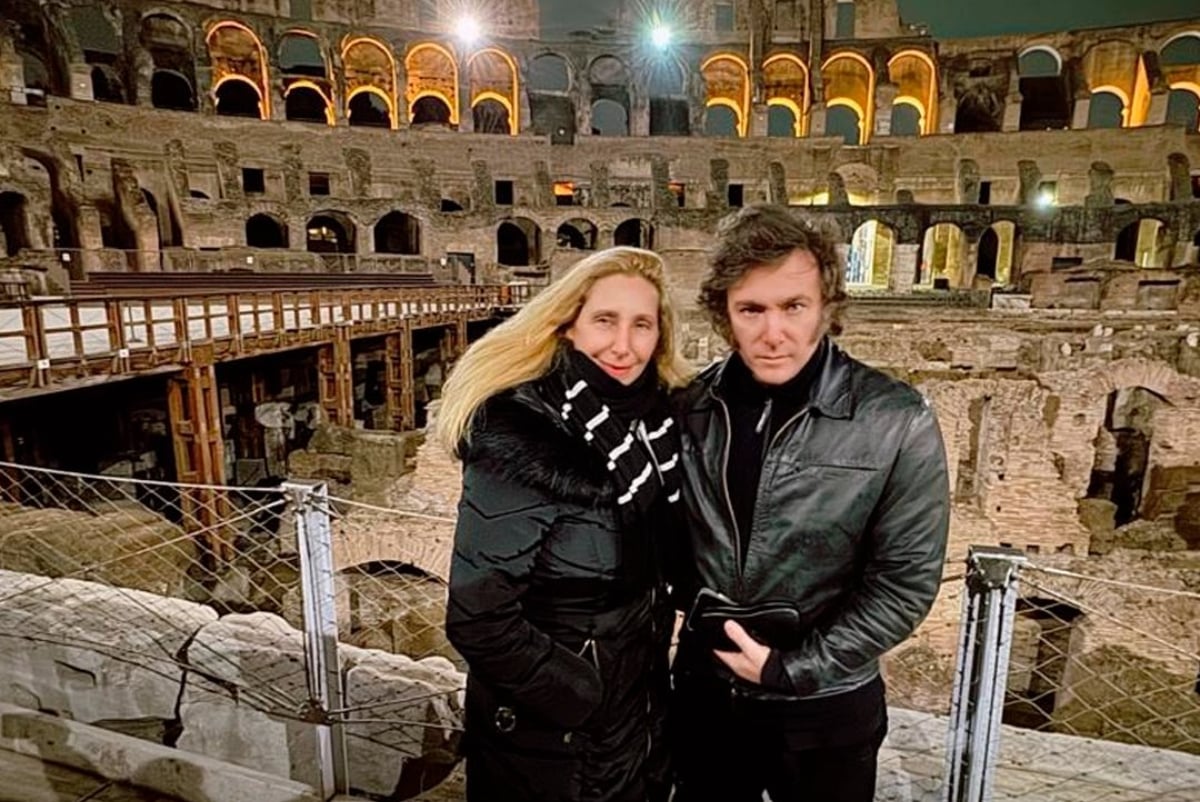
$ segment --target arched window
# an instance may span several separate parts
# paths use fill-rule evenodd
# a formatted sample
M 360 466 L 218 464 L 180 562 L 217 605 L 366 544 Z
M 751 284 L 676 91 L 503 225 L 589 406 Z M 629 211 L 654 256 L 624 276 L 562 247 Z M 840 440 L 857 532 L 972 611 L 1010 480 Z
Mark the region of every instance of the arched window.
M 1200 95 L 1189 88 L 1173 88 L 1168 97 L 1166 120 L 1168 124 L 1179 125 L 1190 131 L 1200 130 Z
M 827 111 L 826 120 L 826 136 L 840 136 L 847 145 L 859 145 L 862 136 L 860 116 L 856 108 L 843 104 L 830 106 Z
M 535 58 L 530 62 L 528 84 L 530 92 L 549 93 L 565 93 L 569 91 L 571 84 L 569 68 L 565 59 L 555 54 L 545 54 Z
M 441 97 L 427 96 L 416 101 L 413 106 L 411 125 L 440 125 L 447 126 L 451 124 L 451 109 Z
M 727 109 L 706 116 L 706 134 L 722 136 L 745 136 L 747 116 L 750 103 L 750 87 L 747 63 L 737 54 L 719 54 L 706 59 L 700 68 L 706 87 L 706 107 L 710 112 L 716 107 Z M 726 131 L 731 116 L 734 124 L 733 134 Z
M 499 101 L 493 98 L 484 98 L 475 103 L 472 109 L 473 119 L 473 128 L 476 133 L 507 135 L 511 133 L 509 109 Z
M 261 99 L 256 88 L 247 82 L 237 79 L 227 79 L 216 88 L 216 114 L 223 116 L 230 116 L 258 118 L 262 118 Z
M 375 252 L 380 253 L 410 255 L 417 255 L 421 253 L 420 234 L 420 221 L 415 217 L 403 212 L 393 211 L 381 218 L 374 227 Z
M 535 58 L 530 62 L 528 78 L 526 85 L 532 128 L 537 135 L 550 136 L 554 144 L 573 144 L 576 131 L 576 116 L 574 103 L 569 93 L 571 85 L 571 74 L 566 60 L 555 54 L 545 54 Z
M 768 105 L 768 135 L 803 137 L 807 132 L 807 119 L 809 108 L 809 75 L 807 65 L 793 54 L 782 53 L 771 56 L 763 62 L 763 86 Z M 791 128 L 786 128 L 790 120 Z
M 288 248 L 288 233 L 286 225 L 270 215 L 263 213 L 253 215 L 247 220 L 245 230 L 247 246 L 257 248 Z
M 26 215 L 26 200 L 24 196 L 13 192 L 2 192 L 0 196 L 0 231 L 4 236 L 5 252 L 7 256 L 15 256 L 23 248 L 28 248 L 30 244 L 28 235 Z
M 712 105 L 707 108 L 705 114 L 705 132 L 706 136 L 727 137 L 738 137 L 739 122 L 736 110 L 724 105 Z
M 355 253 L 354 225 L 347 216 L 338 212 L 325 212 L 313 216 L 306 225 L 306 251 L 318 253 Z
M 353 126 L 388 128 L 392 126 L 389 108 L 386 100 L 374 91 L 364 90 L 350 98 L 348 123 Z
M 327 76 L 326 63 L 318 41 L 314 36 L 296 32 L 283 35 L 279 49 L 279 66 L 284 74 L 323 78 Z
M 285 98 L 286 120 L 319 123 L 329 123 L 329 105 L 325 98 L 314 88 L 309 86 L 293 85 L 288 91 Z
M 887 288 L 889 284 L 896 236 L 890 227 L 875 220 L 871 220 L 859 226 L 852 238 L 846 264 L 846 282 L 847 286 Z
M 535 222 L 524 218 L 518 218 L 501 223 L 497 230 L 497 262 L 502 265 L 518 267 L 534 265 L 540 261 L 540 230 Z
M 921 112 L 919 108 L 913 105 L 905 103 L 897 103 L 892 106 L 891 125 L 891 136 L 917 136 L 921 134 L 922 127 Z
M 770 105 L 768 109 L 768 137 L 795 137 L 798 121 L 794 111 L 789 105 L 780 103 Z
M 628 115 L 626 109 L 615 101 L 607 99 L 599 99 L 592 105 L 592 133 L 601 136 L 628 136 Z
M 647 85 L 650 98 L 650 135 L 664 135 L 685 136 L 690 133 L 690 112 L 684 86 L 683 73 L 678 63 L 672 58 L 664 56 L 647 63 L 648 78 Z
M 1125 102 L 1119 95 L 1112 91 L 1101 90 L 1092 92 L 1089 106 L 1088 129 L 1115 128 L 1122 127 L 1124 118 Z
M 624 221 L 614 230 L 614 246 L 627 246 L 653 249 L 654 230 L 652 225 L 644 220 L 635 218 Z
M 965 249 L 966 241 L 961 228 L 952 223 L 939 223 L 926 230 L 922 247 L 918 283 L 923 285 L 949 289 L 962 287 L 966 272 L 964 268 Z
M 579 250 L 594 250 L 596 246 L 597 234 L 597 227 L 588 220 L 581 218 L 577 218 L 567 221 L 560 225 L 556 233 L 556 245 L 560 248 Z
M 196 102 L 192 87 L 189 81 L 177 71 L 159 69 L 153 73 L 151 81 L 151 102 L 155 108 L 171 110 L 192 111 L 196 110 Z
M 1060 129 L 1069 127 L 1072 113 L 1072 100 L 1065 78 L 1062 74 L 1062 58 L 1056 51 L 1046 46 L 1035 46 L 1024 51 L 1019 58 L 1019 85 L 1022 98 L 1020 130 L 1037 130 Z

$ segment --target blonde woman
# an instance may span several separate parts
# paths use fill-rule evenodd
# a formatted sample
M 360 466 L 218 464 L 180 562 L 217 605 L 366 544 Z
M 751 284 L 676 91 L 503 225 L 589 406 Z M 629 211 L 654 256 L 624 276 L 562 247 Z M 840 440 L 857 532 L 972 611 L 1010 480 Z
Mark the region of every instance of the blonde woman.
M 679 491 L 677 435 L 666 405 L 666 389 L 686 381 L 686 368 L 675 351 L 674 316 L 664 282 L 662 261 L 654 252 L 614 247 L 586 258 L 468 350 L 447 380 L 437 426 L 441 442 L 464 461 L 463 490 L 456 530 L 446 627 L 448 637 L 468 663 L 465 743 L 468 800 L 641 802 L 666 799 L 668 785 L 663 719 L 668 685 L 666 662 L 672 612 L 663 592 L 661 556 L 676 525 Z

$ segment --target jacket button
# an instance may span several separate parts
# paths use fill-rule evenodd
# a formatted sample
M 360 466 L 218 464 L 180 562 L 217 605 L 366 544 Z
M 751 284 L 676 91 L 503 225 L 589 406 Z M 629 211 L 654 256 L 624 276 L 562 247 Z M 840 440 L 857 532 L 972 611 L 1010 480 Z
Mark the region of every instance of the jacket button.
M 570 744 L 572 740 L 572 732 L 568 732 L 564 734 L 563 739 L 564 744 Z

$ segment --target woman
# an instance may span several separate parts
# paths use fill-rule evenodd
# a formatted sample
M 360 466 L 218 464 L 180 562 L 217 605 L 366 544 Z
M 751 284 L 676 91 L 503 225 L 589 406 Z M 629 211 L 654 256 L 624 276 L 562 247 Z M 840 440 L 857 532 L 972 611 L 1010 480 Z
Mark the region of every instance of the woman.
M 585 259 L 467 351 L 448 378 L 437 423 L 439 439 L 465 463 L 446 624 L 447 636 L 468 663 L 465 743 L 468 800 L 596 800 L 630 802 L 667 798 L 665 745 L 660 739 L 667 687 L 666 659 L 672 614 L 662 589 L 659 554 L 674 525 L 678 497 L 676 430 L 666 411 L 665 388 L 683 383 L 687 369 L 674 350 L 674 314 L 664 285 L 662 260 L 653 252 L 615 247 Z

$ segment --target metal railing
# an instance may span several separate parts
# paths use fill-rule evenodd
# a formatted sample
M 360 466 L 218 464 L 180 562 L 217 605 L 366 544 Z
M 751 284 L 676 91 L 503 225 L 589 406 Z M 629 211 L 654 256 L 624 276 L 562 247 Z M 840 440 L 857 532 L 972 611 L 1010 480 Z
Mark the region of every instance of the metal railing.
M 222 294 L 191 293 L 169 296 L 42 299 L 0 305 L 0 385 L 46 386 L 59 373 L 76 375 L 89 364 L 93 372 L 126 373 L 188 359 L 191 347 L 208 344 L 236 355 L 257 350 L 308 344 L 330 338 L 337 327 L 350 327 L 352 337 L 384 333 L 405 324 L 434 325 L 460 315 L 482 319 L 497 311 L 518 306 L 527 301 L 532 289 L 526 285 L 451 286 L 366 290 L 256 291 Z

